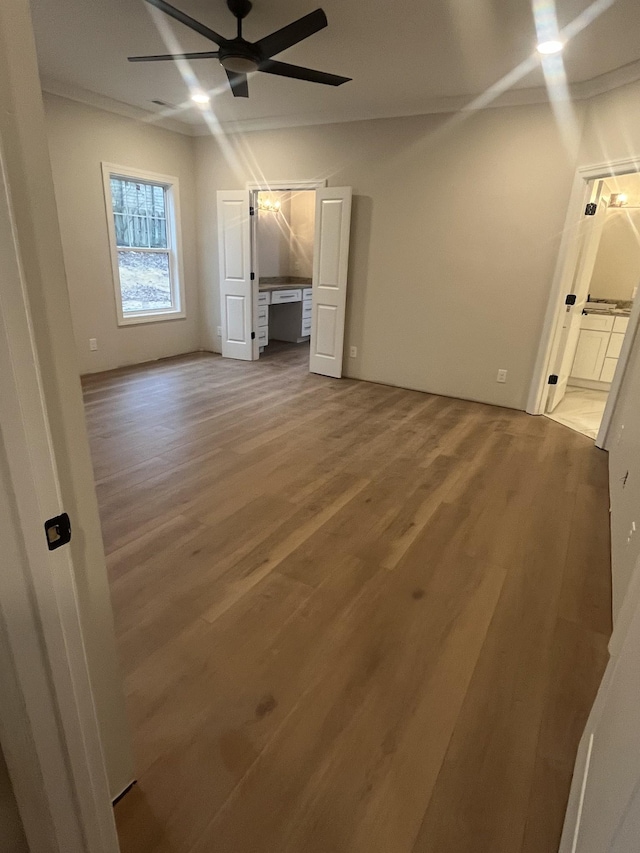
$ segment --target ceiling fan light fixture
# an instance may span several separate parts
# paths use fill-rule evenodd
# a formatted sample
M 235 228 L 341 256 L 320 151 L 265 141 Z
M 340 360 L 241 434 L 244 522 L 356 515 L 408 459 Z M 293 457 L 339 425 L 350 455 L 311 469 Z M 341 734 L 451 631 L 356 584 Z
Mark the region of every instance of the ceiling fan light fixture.
M 200 106 L 207 106 L 210 102 L 210 98 L 208 94 L 204 92 L 200 91 L 194 91 L 191 95 L 191 100 L 195 103 Z
M 244 74 L 250 73 L 256 71 L 258 64 L 257 62 L 249 57 L 241 55 L 228 55 L 220 58 L 221 65 L 227 70 L 235 73 Z
M 540 55 L 552 55 L 561 52 L 564 47 L 564 43 L 558 40 L 541 41 L 537 46 L 537 50 Z
M 227 5 L 237 22 L 237 35 L 232 38 L 227 38 L 173 6 L 166 0 L 145 0 L 148 4 L 202 36 L 217 46 L 218 50 L 127 57 L 130 62 L 192 61 L 217 58 L 225 70 L 233 97 L 240 98 L 249 98 L 248 75 L 257 71 L 282 77 L 332 86 L 339 86 L 350 81 L 349 78 L 275 60 L 273 57 L 302 42 L 328 25 L 326 14 L 320 7 L 253 43 L 243 37 L 243 20 L 252 9 L 251 0 L 227 0 Z M 203 108 L 211 102 L 204 93 L 192 92 L 191 99 Z

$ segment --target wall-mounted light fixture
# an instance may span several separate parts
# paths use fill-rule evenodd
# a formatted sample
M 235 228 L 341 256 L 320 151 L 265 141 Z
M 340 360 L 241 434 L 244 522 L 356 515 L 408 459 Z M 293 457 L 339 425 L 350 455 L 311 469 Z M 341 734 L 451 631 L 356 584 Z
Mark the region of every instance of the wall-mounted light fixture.
M 281 208 L 281 202 L 278 200 L 273 200 L 270 198 L 259 198 L 258 203 L 258 209 L 264 211 L 276 213 L 280 212 Z
M 612 193 L 610 197 L 608 207 L 615 208 L 620 208 L 626 206 L 628 201 L 628 197 L 626 193 Z

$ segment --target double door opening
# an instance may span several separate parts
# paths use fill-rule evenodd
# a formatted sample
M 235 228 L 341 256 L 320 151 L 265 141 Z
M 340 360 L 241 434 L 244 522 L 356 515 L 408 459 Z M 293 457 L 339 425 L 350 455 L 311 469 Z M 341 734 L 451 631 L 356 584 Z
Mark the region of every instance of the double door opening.
M 563 294 L 555 331 L 555 349 L 549 363 L 548 391 L 544 412 L 548 417 L 594 439 L 599 447 L 603 446 L 630 349 L 637 329 L 640 300 L 636 296 L 640 280 L 640 174 L 634 173 L 590 180 L 587 185 L 587 201 L 582 208 L 563 279 Z
M 280 346 L 309 344 L 309 371 L 337 378 L 342 376 L 352 191 L 349 187 L 335 188 L 292 183 L 290 184 L 253 185 L 244 190 L 220 190 L 217 195 L 219 260 L 220 272 L 221 347 L 223 357 L 254 361 L 267 354 L 277 340 Z

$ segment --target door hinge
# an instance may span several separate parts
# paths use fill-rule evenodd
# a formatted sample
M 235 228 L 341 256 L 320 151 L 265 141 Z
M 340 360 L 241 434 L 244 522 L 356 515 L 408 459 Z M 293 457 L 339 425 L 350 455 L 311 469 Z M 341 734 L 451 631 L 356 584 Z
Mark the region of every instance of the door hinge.
M 565 300 L 565 305 L 569 306 L 574 305 L 575 305 L 577 297 L 575 294 L 567 294 Z
M 558 384 L 558 375 L 553 374 L 548 377 L 548 384 L 550 385 L 554 385 Z
M 251 340 L 255 340 L 256 334 L 255 336 L 255 332 L 252 331 L 251 336 Z
M 255 212 L 255 210 L 253 206 L 250 206 L 250 216 L 254 216 Z
M 587 204 L 585 210 L 585 215 L 588 216 L 592 216 L 596 214 L 597 210 L 597 204 L 592 202 Z
M 46 521 L 44 525 L 47 543 L 49 550 L 54 550 L 70 542 L 71 536 L 71 523 L 67 512 Z
M 252 272 L 250 274 L 250 280 L 253 281 L 255 280 L 255 274 L 256 273 Z

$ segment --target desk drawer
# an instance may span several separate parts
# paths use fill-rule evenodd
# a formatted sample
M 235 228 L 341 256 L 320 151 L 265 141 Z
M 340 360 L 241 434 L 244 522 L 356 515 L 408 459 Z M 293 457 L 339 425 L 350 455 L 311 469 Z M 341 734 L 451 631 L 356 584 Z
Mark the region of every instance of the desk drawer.
M 302 296 L 304 303 L 309 302 L 309 304 L 312 300 L 312 288 L 308 287 L 310 288 L 304 288 L 302 291 Z
M 270 304 L 271 300 L 270 298 L 271 296 L 270 292 L 266 291 L 263 291 L 258 293 L 258 305 L 261 306 Z
M 292 289 L 288 290 L 277 290 L 271 292 L 271 303 L 272 305 L 285 303 L 298 302 L 302 300 L 302 293 L 300 289 Z
M 265 326 L 258 329 L 258 343 L 260 347 L 268 345 L 268 328 L 269 327 Z
M 302 322 L 301 331 L 302 336 L 309 336 L 311 333 L 312 320 L 310 316 L 309 318 L 303 318 Z
M 268 326 L 268 317 L 269 307 L 266 305 L 258 305 L 258 327 Z
M 312 314 L 312 302 L 303 302 L 302 313 L 303 320 L 309 318 L 311 318 Z

